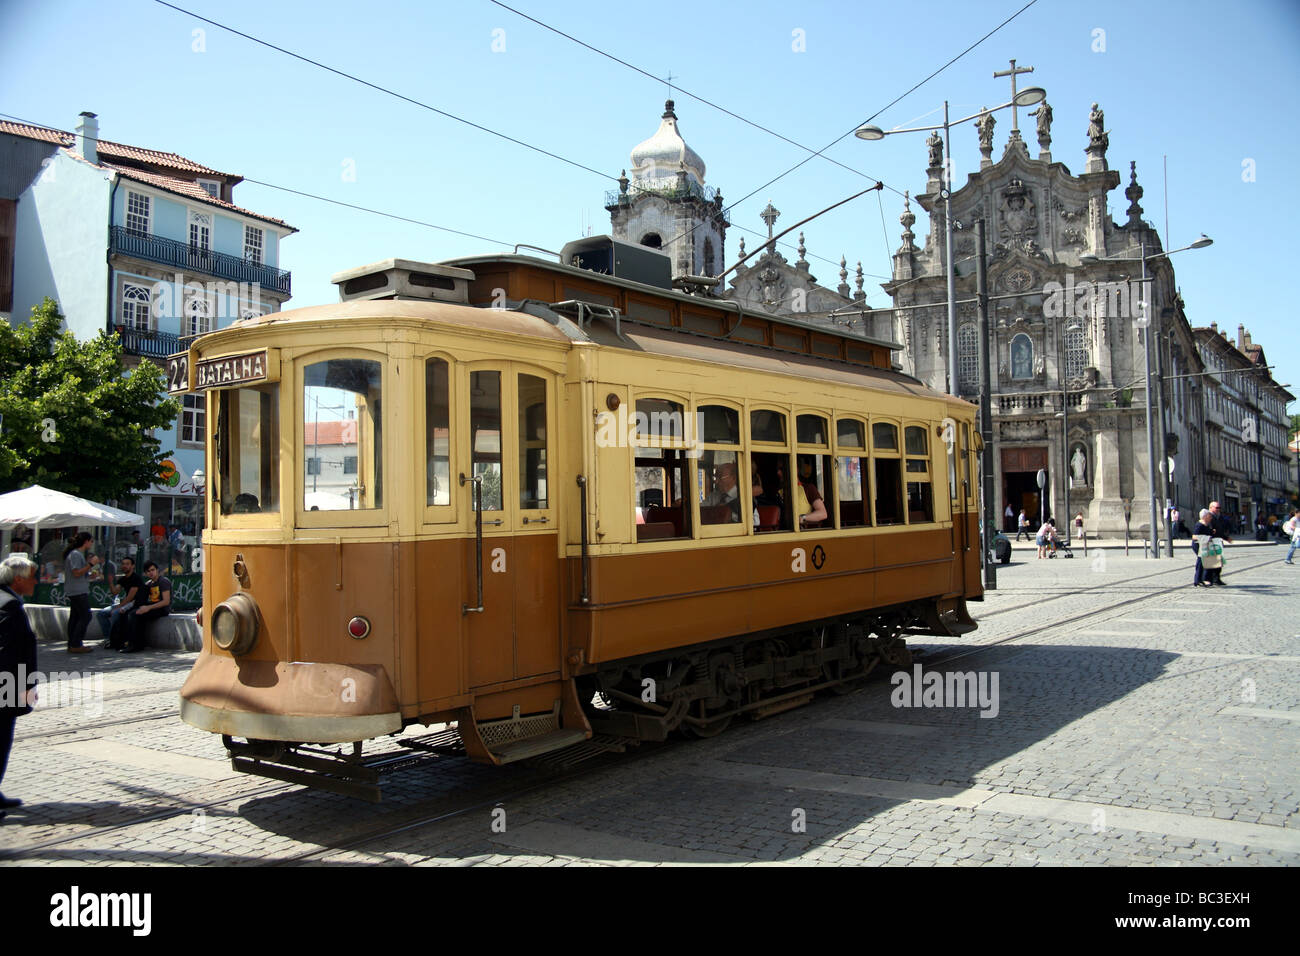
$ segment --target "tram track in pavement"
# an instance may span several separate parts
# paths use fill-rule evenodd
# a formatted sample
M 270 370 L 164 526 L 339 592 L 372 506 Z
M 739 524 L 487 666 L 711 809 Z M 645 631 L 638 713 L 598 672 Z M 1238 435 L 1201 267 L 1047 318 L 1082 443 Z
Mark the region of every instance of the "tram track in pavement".
M 1187 592 L 1189 585 L 1184 581 L 1141 596 L 1126 596 L 1102 609 L 1094 608 L 1067 618 L 1057 619 L 1008 636 L 962 649 L 955 653 L 932 658 L 927 655 L 921 659 L 926 667 L 943 665 L 1003 645 L 1016 642 L 1042 633 L 1088 620 L 1104 622 L 1117 615 L 1109 612 L 1127 613 L 1130 609 L 1170 594 Z M 1037 610 L 1052 602 L 1096 591 L 1114 592 L 1114 584 L 1102 584 L 1093 587 L 1079 589 L 991 612 L 976 619 L 977 624 L 982 620 L 1001 614 L 1032 608 Z M 1186 573 L 1187 567 L 1180 565 L 1129 579 L 1124 583 L 1131 583 L 1174 573 Z M 1273 563 L 1275 559 L 1271 558 L 1247 564 L 1243 557 L 1241 568 L 1234 568 L 1234 575 L 1244 570 L 1253 570 Z
M 534 767 L 526 778 L 504 788 L 491 784 L 454 795 L 432 798 L 436 806 L 417 806 L 395 812 L 396 819 L 382 820 L 358 833 L 282 857 L 266 860 L 266 866 L 288 866 L 325 862 L 337 853 L 364 852 L 364 847 L 428 827 L 449 823 L 519 798 L 599 772 L 614 762 L 622 765 L 673 749 L 689 741 L 669 741 L 658 744 L 642 743 L 631 752 L 597 752 L 562 770 Z M 205 802 L 182 802 L 129 820 L 0 851 L 0 861 L 23 861 L 50 849 L 88 841 L 150 823 L 217 809 L 223 806 L 292 791 L 300 785 L 288 783 L 274 783 Z M 1087 620 L 1104 621 L 1154 600 L 1187 590 L 1186 581 L 1137 597 L 1126 596 L 1107 607 L 1059 619 L 941 657 L 923 657 L 924 667 L 934 667 Z M 981 619 L 1028 608 L 1040 608 L 1052 602 L 1090 592 L 1115 590 L 1113 584 L 1101 584 L 992 611 Z M 30 737 L 64 736 L 88 730 L 175 717 L 174 711 L 60 730 L 45 731 Z M 386 758 L 380 756 L 374 766 L 393 765 L 394 770 L 418 769 L 425 761 L 405 750 Z M 1128 584 L 1187 570 L 1182 565 L 1127 579 Z M 1253 570 L 1273 562 L 1272 558 L 1238 565 L 1243 570 Z M 129 696 L 169 693 L 173 690 L 131 692 Z M 869 679 L 856 689 L 869 686 Z M 431 755 L 429 763 L 439 759 Z
M 300 788 L 300 784 L 277 782 L 239 791 L 233 794 L 204 802 L 180 802 L 120 822 L 98 826 L 92 825 L 77 832 L 12 848 L 0 849 L 0 862 L 19 862 L 39 856 L 42 851 L 77 843 L 91 841 L 143 825 L 214 810 L 223 806 L 287 792 Z M 383 772 L 387 764 L 398 765 L 396 769 L 411 769 L 412 754 L 401 752 L 385 758 L 381 756 L 369 765 Z

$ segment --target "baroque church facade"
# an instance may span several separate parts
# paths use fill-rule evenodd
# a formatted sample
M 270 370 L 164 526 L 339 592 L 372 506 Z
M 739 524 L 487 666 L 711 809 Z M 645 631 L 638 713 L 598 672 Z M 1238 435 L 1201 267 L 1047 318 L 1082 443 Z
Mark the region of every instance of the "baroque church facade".
M 1025 510 L 1035 526 L 1043 515 L 1055 516 L 1059 528 L 1081 511 L 1089 530 L 1122 534 L 1128 506 L 1133 532 L 1150 525 L 1150 476 L 1146 408 L 1146 336 L 1151 335 L 1153 381 L 1162 381 L 1164 420 L 1154 430 L 1157 501 L 1165 497 L 1185 514 L 1204 505 L 1204 448 L 1197 344 L 1175 284 L 1175 274 L 1155 229 L 1142 218 L 1142 188 L 1131 163 L 1126 220 L 1117 223 L 1108 212 L 1108 199 L 1122 179 L 1108 164 L 1104 114 L 1094 103 L 1087 126 L 1084 171 L 1077 175 L 1052 157 L 1052 108 L 1044 101 L 1036 110 L 1038 155 L 1032 155 L 1014 120 L 1000 159 L 993 161 L 994 116 L 986 112 L 976 125 L 981 155 L 980 168 L 952 193 L 957 337 L 956 393 L 976 403 L 979 391 L 975 221 L 984 219 L 988 278 L 995 508 L 1001 522 L 1006 509 Z M 903 241 L 893 258 L 893 280 L 883 286 L 895 301 L 895 335 L 904 345 L 902 369 L 940 391 L 947 390 L 948 340 L 942 141 L 930 137 L 926 190 L 914 198 L 931 218 L 923 247 L 916 246 L 910 201 L 905 204 Z M 1160 469 L 1163 457 L 1174 465 L 1167 487 Z M 1041 495 L 1036 481 L 1040 469 L 1048 479 Z
M 1144 218 L 1136 169 L 1130 164 L 1125 218 L 1117 223 L 1107 210 L 1122 175 L 1108 164 L 1109 135 L 1096 103 L 1087 119 L 1083 171 L 1076 175 L 1052 156 L 1052 108 L 1044 101 L 1035 111 L 1037 156 L 1021 136 L 1015 111 L 1000 160 L 993 161 L 995 117 L 987 112 L 976 125 L 981 157 L 979 168 L 952 196 L 957 312 L 957 394 L 978 402 L 975 220 L 984 219 L 990 300 L 993 457 L 996 514 L 1024 509 L 1032 521 L 1051 514 L 1061 528 L 1081 511 L 1089 531 L 1122 535 L 1129 514 L 1134 535 L 1150 525 L 1151 506 L 1145 382 L 1147 334 L 1151 341 L 1153 411 L 1162 416 L 1153 431 L 1157 510 L 1162 500 L 1179 509 L 1188 528 L 1209 498 L 1222 495 L 1250 521 L 1248 496 L 1223 476 L 1222 418 L 1214 410 L 1221 383 L 1206 376 L 1205 344 L 1190 324 L 1159 234 Z M 682 138 L 673 102 L 667 101 L 657 132 L 631 151 L 631 169 L 606 196 L 613 238 L 660 249 L 671 257 L 673 278 L 716 276 L 739 258 L 718 295 L 793 321 L 850 330 L 895 348 L 895 365 L 939 391 L 948 391 L 948 339 L 942 140 L 929 139 L 926 190 L 913 198 L 929 216 L 929 229 L 918 247 L 912 199 L 904 201 L 902 243 L 892 258 L 892 281 L 882 284 L 896 307 L 874 310 L 865 303 L 861 262 L 852 288 L 845 257 L 841 256 L 837 287 L 821 285 L 811 271 L 802 232 L 793 263 L 777 249 L 775 225 L 781 213 L 769 202 L 761 214 L 768 240 L 747 257 L 743 237 L 732 259 L 725 243 L 730 222 L 719 190 L 705 184 L 705 162 Z M 1040 494 L 1036 476 L 1045 471 L 1046 486 Z M 1284 450 L 1270 470 L 1282 471 Z M 1277 395 L 1283 411 L 1290 393 Z

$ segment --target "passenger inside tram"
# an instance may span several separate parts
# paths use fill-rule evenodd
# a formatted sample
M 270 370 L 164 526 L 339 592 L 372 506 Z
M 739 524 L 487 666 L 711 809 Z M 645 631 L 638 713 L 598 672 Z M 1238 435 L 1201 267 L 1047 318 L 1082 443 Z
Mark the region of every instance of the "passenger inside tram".
M 796 492 L 796 503 L 801 528 L 809 528 L 822 527 L 827 517 L 826 506 L 813 474 L 816 455 L 798 455 L 799 481 Z

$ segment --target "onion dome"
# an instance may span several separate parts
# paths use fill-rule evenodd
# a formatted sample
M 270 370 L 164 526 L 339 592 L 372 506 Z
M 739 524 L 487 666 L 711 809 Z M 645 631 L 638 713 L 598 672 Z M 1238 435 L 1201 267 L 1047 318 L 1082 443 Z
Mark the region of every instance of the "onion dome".
M 633 149 L 631 157 L 633 179 L 641 182 L 674 178 L 682 169 L 701 186 L 705 178 L 705 164 L 699 155 L 685 143 L 678 129 L 673 100 L 667 100 L 660 126 L 656 133 Z

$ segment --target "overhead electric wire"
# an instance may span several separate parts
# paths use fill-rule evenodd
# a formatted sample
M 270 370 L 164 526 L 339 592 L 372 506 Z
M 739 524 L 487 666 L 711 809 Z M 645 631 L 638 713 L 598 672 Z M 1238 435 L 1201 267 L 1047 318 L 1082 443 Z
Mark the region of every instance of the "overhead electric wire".
M 574 43 L 600 56 L 604 57 L 656 82 L 664 82 L 663 78 L 657 77 L 648 71 L 519 10 L 499 0 L 487 0 L 492 3 Z M 809 153 L 816 153 L 813 149 L 704 97 L 676 85 L 676 91 L 690 98 Z M 864 178 L 878 181 L 878 177 L 870 175 L 823 154 L 823 159 Z
M 351 203 L 273 183 L 247 177 L 241 177 L 242 181 L 262 186 L 270 189 L 288 193 L 346 208 L 433 229 L 510 248 L 516 244 L 509 241 L 496 239 L 382 210 Z M 0 113 L 0 118 L 8 119 L 21 124 L 49 130 L 71 136 L 77 135 L 53 126 L 37 123 L 21 117 Z M 101 142 L 99 138 L 85 137 L 96 143 Z
M 162 0 L 154 0 L 154 2 L 253 42 L 395 98 L 567 164 L 602 177 L 617 181 L 616 177 L 489 127 L 485 126 L 396 91 L 259 38 Z
M 606 179 L 618 181 L 617 177 L 442 109 L 283 47 L 163 0 L 154 0 L 158 4 L 280 53 L 439 115 Z M 815 151 L 699 96 L 683 90 L 686 95 L 809 152 L 809 156 L 727 206 L 724 211 L 729 211 L 799 168 L 818 155 L 859 175 L 867 175 L 824 155 L 827 150 L 931 80 L 977 47 L 1038 1 L 1030 0 L 1024 6 L 947 62 L 863 121 L 854 126 L 821 149 Z M 496 0 L 490 0 L 499 6 L 658 82 L 660 78 L 554 28 Z M 299 194 L 324 201 L 450 232 L 459 231 L 306 193 Z M 290 192 L 298 191 L 253 180 L 245 180 Z M 877 180 L 881 187 L 903 196 L 896 188 Z M 762 234 L 742 226 L 737 227 L 762 239 Z M 687 235 L 683 232 L 665 245 L 670 245 Z M 834 265 L 832 260 L 816 255 L 813 257 Z M 476 238 L 485 238 L 466 233 L 458 233 Z

